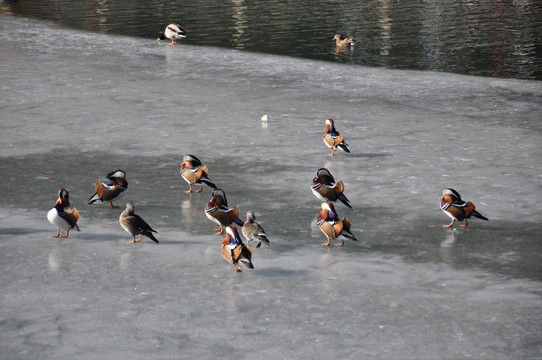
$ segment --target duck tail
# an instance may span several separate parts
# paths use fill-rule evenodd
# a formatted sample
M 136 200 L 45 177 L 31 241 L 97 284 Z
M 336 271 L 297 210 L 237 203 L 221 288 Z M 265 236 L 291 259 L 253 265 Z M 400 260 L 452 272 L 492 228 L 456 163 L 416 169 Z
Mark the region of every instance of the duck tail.
M 145 235 L 155 242 L 158 243 L 159 243 L 159 242 L 152 233 L 150 230 L 149 232 L 145 233 Z
M 487 218 L 477 211 L 475 209 L 472 214 L 472 216 L 473 216 L 480 219 L 488 221 L 488 218 Z
M 257 236 L 253 239 L 261 242 L 255 247 L 260 247 L 262 243 L 264 243 L 269 246 L 270 245 L 270 241 L 268 239 L 265 235 L 259 235 Z
M 351 240 L 357 241 L 357 239 L 353 233 L 348 229 L 343 228 L 340 235 L 341 235 Z
M 88 204 L 92 204 L 97 201 L 101 201 L 100 196 L 96 193 L 92 195 L 89 199 Z
M 242 259 L 238 260 L 241 262 L 248 268 L 250 269 L 254 269 L 254 267 L 251 261 L 247 259 L 242 258 Z
M 218 188 L 217 187 L 210 179 L 206 177 L 203 177 L 199 180 L 202 182 L 214 189 Z
M 250 269 L 254 269 L 254 267 L 251 261 L 251 255 L 252 251 L 251 251 L 250 247 L 244 246 L 243 247 L 241 250 L 240 258 L 239 261 L 241 262 Z
M 340 220 L 343 222 L 343 227 L 340 233 L 340 235 L 352 240 L 357 241 L 357 239 L 354 234 L 350 231 L 351 224 L 349 219 L 348 217 L 344 217 Z
M 350 153 L 350 151 L 348 147 L 348 144 L 343 141 L 343 142 L 338 145 L 341 149 L 347 153 Z
M 344 194 L 340 194 L 337 198 L 339 200 L 343 203 L 350 208 L 352 208 L 352 207 L 349 202 L 350 202 L 349 200 Z

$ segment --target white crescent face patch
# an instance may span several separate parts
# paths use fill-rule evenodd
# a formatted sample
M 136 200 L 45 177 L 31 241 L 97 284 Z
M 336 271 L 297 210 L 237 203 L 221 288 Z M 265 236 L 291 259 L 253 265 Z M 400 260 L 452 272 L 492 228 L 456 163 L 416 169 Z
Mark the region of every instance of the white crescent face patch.
M 114 172 L 116 173 L 111 174 L 111 177 L 121 178 L 125 178 L 126 176 L 125 172 L 120 170 L 118 171 Z

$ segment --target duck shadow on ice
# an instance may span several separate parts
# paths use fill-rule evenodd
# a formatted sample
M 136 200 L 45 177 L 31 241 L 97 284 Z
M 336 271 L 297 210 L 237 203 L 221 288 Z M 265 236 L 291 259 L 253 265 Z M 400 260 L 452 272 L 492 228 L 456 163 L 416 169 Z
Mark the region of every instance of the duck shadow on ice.
M 46 232 L 46 230 L 38 229 L 18 228 L 0 228 L 0 235 L 17 235 L 32 234 Z
M 349 156 L 347 157 L 362 158 L 373 158 L 388 157 L 393 155 L 389 153 L 351 153 L 347 155 Z
M 468 257 L 468 247 L 470 244 L 470 240 L 464 232 L 457 231 L 453 229 L 449 231 L 439 245 L 439 257 L 445 262 L 449 264 L 460 263 L 465 261 L 465 257 Z
M 113 235 L 104 233 L 105 234 L 89 233 L 84 233 L 82 232 L 73 237 L 75 238 L 86 241 L 101 242 L 109 242 L 107 241 L 113 242 L 124 241 L 129 242 L 130 238 L 126 236 L 121 234 L 117 235 Z M 150 244 L 153 241 L 149 241 Z M 84 231 L 84 229 L 81 230 Z
M 261 270 L 256 267 L 255 266 L 255 270 L 253 272 L 257 273 L 259 275 L 267 277 L 277 277 L 290 276 L 303 275 L 309 272 L 308 270 L 295 270 L 280 268 L 269 268 L 261 269 Z

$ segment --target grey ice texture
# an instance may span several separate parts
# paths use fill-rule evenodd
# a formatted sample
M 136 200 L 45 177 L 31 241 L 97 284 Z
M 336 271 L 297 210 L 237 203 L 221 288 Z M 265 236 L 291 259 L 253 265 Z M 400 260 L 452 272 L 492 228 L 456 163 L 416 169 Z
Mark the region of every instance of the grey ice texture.
M 157 44 L 153 39 L 130 38 L 76 31 L 45 22 L 0 15 L 0 170 L 2 175 L 0 218 L 0 355 L 1 359 L 533 359 L 542 358 L 542 260 L 541 255 L 542 82 L 353 66 L 199 46 Z M 238 206 L 241 216 L 253 209 L 273 245 L 252 250 L 255 269 L 236 274 L 220 255 L 220 240 L 203 211 L 211 191 L 189 195 L 179 172 L 183 154 L 196 154 L 209 168 L 209 177 L 227 193 L 230 206 Z M 326 240 L 315 225 L 320 203 L 311 193 L 310 181 L 319 167 L 326 167 L 342 182 L 354 209 L 335 204 L 340 216 L 348 216 L 359 242 L 347 241 L 343 248 L 320 246 Z M 45 219 L 60 186 L 66 188 L 79 211 L 81 232 L 71 232 L 69 239 L 51 239 L 56 231 Z M 490 221 L 472 220 L 468 229 L 440 227 L 450 222 L 438 205 L 441 190 L 453 186 Z M 96 181 L 114 169 L 125 169 L 130 186 L 118 209 L 86 204 Z M 126 201 L 134 201 L 137 213 L 156 229 L 160 245 L 146 240 L 129 246 L 130 237 L 117 222 Z M 353 152 L 330 157 L 321 137 L 326 117 L 333 118 Z M 259 119 L 266 113 L 271 119 L 266 125 Z

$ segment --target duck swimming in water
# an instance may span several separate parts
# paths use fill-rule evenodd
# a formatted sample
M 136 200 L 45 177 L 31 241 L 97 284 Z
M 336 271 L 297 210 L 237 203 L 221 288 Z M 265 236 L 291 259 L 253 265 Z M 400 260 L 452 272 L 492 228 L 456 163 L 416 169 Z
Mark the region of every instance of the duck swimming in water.
M 353 36 L 350 36 L 347 38 L 344 36 L 340 34 L 336 34 L 332 40 L 335 41 L 336 45 L 341 47 L 355 44 L 355 40 Z

